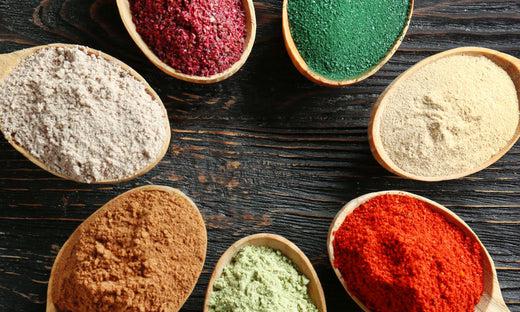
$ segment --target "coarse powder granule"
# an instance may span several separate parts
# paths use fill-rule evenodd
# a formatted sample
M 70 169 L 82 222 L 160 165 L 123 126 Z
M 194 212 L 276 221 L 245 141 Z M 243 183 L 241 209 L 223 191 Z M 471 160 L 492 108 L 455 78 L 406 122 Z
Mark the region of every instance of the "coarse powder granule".
M 204 223 L 196 207 L 184 197 L 159 190 L 138 190 L 113 200 L 103 208 L 101 212 L 81 225 L 71 237 L 61 253 L 60 261 L 56 263 L 53 272 L 52 296 L 53 302 L 59 311 L 90 312 L 169 312 L 178 311 L 191 292 L 201 272 L 205 258 L 207 239 Z
M 429 203 L 406 195 L 394 194 L 386 194 L 374 197 L 364 202 L 351 213 L 347 215 L 339 228 L 333 233 L 334 267 L 340 271 L 350 292 L 363 303 L 369 311 L 378 312 L 474 312 L 484 290 L 484 255 L 478 241 Z
M 372 68 L 384 59 L 401 35 L 407 23 L 407 19 L 410 8 L 410 0 L 288 0 L 287 8 L 291 35 L 299 52 L 311 70 L 327 78 L 334 80 L 341 80 L 358 77 Z
M 377 134 L 381 139 L 384 151 L 397 166 L 406 172 L 419 176 L 436 177 L 466 172 L 477 167 L 493 157 L 512 139 L 517 129 L 519 117 L 519 107 L 518 98 L 514 83 L 509 75 L 491 60 L 482 56 L 457 55 L 443 58 L 424 66 L 408 77 L 397 82 L 394 87 L 381 101 L 380 127 Z
M 167 118 L 162 105 L 147 92 L 144 85 L 118 64 L 88 53 L 81 46 L 72 47 L 53 47 L 45 48 L 26 58 L 8 75 L 0 87 L 0 127 L 6 138 L 12 139 L 55 172 L 82 182 L 95 182 L 125 178 L 144 168 L 157 158 L 167 138 Z
M 243 0 L 153 0 L 130 0 L 129 2 L 136 30 L 143 40 L 160 59 L 176 70 L 188 75 L 209 76 L 225 71 L 239 61 L 244 51 L 247 32 L 246 27 L 247 20 Z
M 300 312 L 319 312 L 308 293 L 308 286 L 309 280 L 297 270 L 292 261 L 279 251 L 265 246 L 244 246 L 223 270 L 221 275 L 214 284 L 209 303 L 209 312 L 287 312 L 291 311 Z

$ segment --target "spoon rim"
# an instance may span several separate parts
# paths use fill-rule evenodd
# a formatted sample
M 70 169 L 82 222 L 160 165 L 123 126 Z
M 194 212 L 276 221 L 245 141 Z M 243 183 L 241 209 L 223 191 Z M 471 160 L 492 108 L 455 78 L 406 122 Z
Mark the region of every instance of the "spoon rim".
M 330 87 L 345 87 L 362 81 L 374 75 L 389 61 L 398 50 L 408 31 L 413 15 L 415 0 L 408 0 L 410 4 L 406 19 L 405 25 L 391 47 L 380 61 L 359 75 L 355 77 L 338 80 L 328 78 L 312 70 L 301 55 L 292 37 L 288 13 L 288 0 L 284 0 L 282 7 L 282 29 L 285 47 L 293 64 L 299 72 L 309 80 L 320 85 Z
M 383 146 L 380 131 L 380 126 L 385 105 L 382 104 L 384 99 L 402 79 L 408 78 L 427 65 L 444 58 L 456 55 L 477 55 L 485 57 L 492 61 L 501 68 L 505 70 L 503 64 L 500 64 L 494 60 L 499 59 L 503 62 L 509 64 L 509 68 L 514 68 L 520 75 L 520 61 L 514 57 L 505 53 L 495 50 L 487 48 L 470 46 L 456 48 L 441 52 L 428 57 L 420 61 L 402 73 L 388 86 L 378 98 L 373 106 L 368 127 L 368 138 L 371 151 L 374 157 L 380 165 L 390 172 L 404 178 L 420 181 L 429 182 L 435 182 L 458 179 L 468 176 L 486 169 L 507 154 L 520 138 L 520 116 L 518 119 L 518 124 L 514 135 L 498 152 L 489 159 L 477 167 L 457 173 L 441 176 L 422 176 L 410 173 L 401 168 L 391 159 Z M 507 70 L 506 71 L 515 85 L 520 109 L 520 78 L 515 80 Z
M 9 55 L 16 56 L 17 63 L 9 69 L 11 71 L 25 58 L 43 49 L 56 48 L 73 48 L 77 47 L 90 55 L 95 55 L 102 58 L 107 61 L 118 66 L 139 82 L 144 85 L 146 91 L 160 107 L 164 116 L 163 124 L 164 122 L 165 138 L 163 144 L 156 157 L 149 164 L 130 175 L 119 179 L 111 179 L 89 182 L 82 181 L 73 177 L 70 177 L 56 171 L 34 156 L 14 139 L 8 137 L 3 133 L 4 137 L 10 144 L 14 148 L 31 162 L 45 171 L 55 176 L 66 180 L 84 184 L 114 184 L 126 182 L 132 180 L 145 174 L 152 170 L 164 157 L 169 147 L 171 139 L 171 130 L 167 111 L 160 97 L 144 78 L 138 72 L 128 65 L 120 60 L 104 52 L 85 46 L 75 44 L 53 43 L 51 44 L 36 46 L 8 53 L 3 56 Z M 3 75 L 3 80 L 10 74 L 8 73 Z
M 222 81 L 232 76 L 241 69 L 249 57 L 255 42 L 257 25 L 254 5 L 252 0 L 242 0 L 246 21 L 246 37 L 242 54 L 239 60 L 230 67 L 222 72 L 207 76 L 189 75 L 175 69 L 160 59 L 146 43 L 136 29 L 135 23 L 133 21 L 129 0 L 116 0 L 119 14 L 122 21 L 128 33 L 134 42 L 145 56 L 152 63 L 164 73 L 170 76 L 183 81 L 200 84 L 210 84 Z
M 63 244 L 60 249 L 54 260 L 49 277 L 46 295 L 47 295 L 46 312 L 57 312 L 58 310 L 54 305 L 52 293 L 52 287 L 57 263 L 61 260 L 62 253 L 67 247 L 72 238 L 75 238 L 80 228 L 84 224 L 90 223 L 94 218 L 106 210 L 106 206 L 115 201 L 123 197 L 139 191 L 160 191 L 179 196 L 186 200 L 197 214 L 197 216 L 201 221 L 204 231 L 204 257 L 199 268 L 199 273 L 195 282 L 187 294 L 186 297 L 179 306 L 182 307 L 191 295 L 199 279 L 206 261 L 207 251 L 207 229 L 202 214 L 197 206 L 190 197 L 178 189 L 162 185 L 146 185 L 131 189 L 120 194 L 106 202 L 105 204 L 91 214 L 91 215 L 81 222 Z
M 498 281 L 496 269 L 493 259 L 484 245 L 476 234 L 468 224 L 456 214 L 452 211 L 444 206 L 428 198 L 409 192 L 398 190 L 387 190 L 364 194 L 351 200 L 341 208 L 335 216 L 329 227 L 327 238 L 327 250 L 330 264 L 338 279 L 347 293 L 359 306 L 364 311 L 370 311 L 359 298 L 358 298 L 350 291 L 346 282 L 343 277 L 342 273 L 334 266 L 334 247 L 333 243 L 335 233 L 344 222 L 346 217 L 354 212 L 354 210 L 371 199 L 384 195 L 401 195 L 411 197 L 424 202 L 428 204 L 441 214 L 446 220 L 464 232 L 464 234 L 471 237 L 478 243 L 482 257 L 483 277 L 483 292 L 476 306 L 485 305 L 482 311 L 486 311 L 493 301 L 505 306 Z M 486 298 L 491 294 L 490 299 Z M 485 277 L 490 274 L 489 278 Z
M 241 238 L 236 241 L 227 248 L 222 254 L 214 267 L 206 289 L 203 308 L 203 312 L 209 312 L 210 299 L 215 281 L 220 277 L 225 267 L 231 262 L 235 255 L 239 252 L 246 246 L 265 246 L 279 251 L 290 260 L 299 273 L 305 276 L 310 281 L 307 285 L 307 291 L 312 301 L 320 312 L 326 312 L 327 310 L 324 292 L 319 278 L 311 262 L 302 250 L 291 241 L 280 235 L 269 233 L 258 233 Z M 278 244 L 282 245 L 293 251 L 295 255 L 289 255 L 283 251 L 265 244 L 264 240 L 267 241 L 273 241 Z M 311 296 L 310 289 L 312 282 L 316 288 L 318 303 Z M 310 276 L 304 273 L 301 266 L 294 260 L 297 256 L 305 266 Z

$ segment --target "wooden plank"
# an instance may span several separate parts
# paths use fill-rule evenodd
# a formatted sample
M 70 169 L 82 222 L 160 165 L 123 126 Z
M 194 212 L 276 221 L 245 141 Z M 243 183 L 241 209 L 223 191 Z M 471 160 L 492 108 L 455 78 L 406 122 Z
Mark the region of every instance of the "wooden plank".
M 520 311 L 520 147 L 515 147 L 500 161 L 487 170 L 461 180 L 431 184 L 404 180 L 393 176 L 381 168 L 371 156 L 367 141 L 366 129 L 371 105 L 388 84 L 405 69 L 427 56 L 453 47 L 476 45 L 494 48 L 520 57 L 520 1 L 513 0 L 417 0 L 415 14 L 409 33 L 395 57 L 375 76 L 357 85 L 342 89 L 327 89 L 308 82 L 295 70 L 285 52 L 281 35 L 281 0 L 255 0 L 259 25 L 256 44 L 248 63 L 236 76 L 222 83 L 209 86 L 190 85 L 165 76 L 148 63 L 126 34 L 112 0 L 65 0 L 31 1 L 8 0 L 0 2 L 0 52 L 8 52 L 33 45 L 55 42 L 86 44 L 109 53 L 126 62 L 140 72 L 156 90 L 164 101 L 172 123 L 172 144 L 163 162 L 145 177 L 121 185 L 107 186 L 78 185 L 50 176 L 23 158 L 4 141 L 0 139 L 0 311 L 41 311 L 44 306 L 49 269 L 59 248 L 80 222 L 112 197 L 133 187 L 148 184 L 163 184 L 179 188 L 191 196 L 201 209 L 208 226 L 209 242 L 208 257 L 201 279 L 182 311 L 200 311 L 208 277 L 220 254 L 238 238 L 258 232 L 279 233 L 292 240 L 305 251 L 315 266 L 324 286 L 330 311 L 359 311 L 345 294 L 328 264 L 325 243 L 328 226 L 335 214 L 344 203 L 364 193 L 388 189 L 401 189 L 417 193 L 444 204 L 457 213 L 473 227 L 495 259 L 504 296 L 512 311 Z

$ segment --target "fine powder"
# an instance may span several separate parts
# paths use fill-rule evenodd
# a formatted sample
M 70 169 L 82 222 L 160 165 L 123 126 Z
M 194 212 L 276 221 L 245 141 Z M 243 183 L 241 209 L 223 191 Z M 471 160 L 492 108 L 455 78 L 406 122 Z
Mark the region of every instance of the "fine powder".
M 193 0 L 189 1 L 181 0 L 130 0 L 131 9 L 136 29 L 144 41 L 159 58 L 173 68 L 185 74 L 200 76 L 210 76 L 225 71 L 240 59 L 244 50 L 246 35 L 246 18 L 242 0 Z
M 16 142 L 53 171 L 78 181 L 87 183 L 125 178 L 144 168 L 157 158 L 167 138 L 167 118 L 163 106 L 147 92 L 144 84 L 135 78 L 123 67 L 102 57 L 89 54 L 80 46 L 61 48 L 45 48 L 26 58 L 11 72 L 0 87 L 0 125 L 5 137 Z
M 263 246 L 245 246 L 224 269 L 221 276 L 215 281 L 209 304 L 209 312 L 227 312 L 231 311 L 252 312 L 280 312 L 297 311 L 314 312 L 318 311 L 308 294 L 307 286 L 309 281 L 306 277 L 298 272 L 291 261 L 279 251 Z
M 155 312 L 178 311 L 191 292 L 201 272 L 205 258 L 207 240 L 204 223 L 196 207 L 183 196 L 156 190 L 138 190 L 110 202 L 101 213 L 81 225 L 69 240 L 62 253 L 61 261 L 56 263 L 52 296 L 55 306 L 61 311 L 88 312 Z
M 519 117 L 519 107 L 518 98 L 514 83 L 509 75 L 491 60 L 482 56 L 457 55 L 443 58 L 425 66 L 407 78 L 397 82 L 394 88 L 381 101 L 380 129 L 376 135 L 380 136 L 384 150 L 390 159 L 402 170 L 420 176 L 436 177 L 466 172 L 479 166 L 491 158 L 512 139 L 517 129 Z
M 288 12 L 291 34 L 297 48 L 302 57 L 311 70 L 327 78 L 334 80 L 341 80 L 358 77 L 379 63 L 389 52 L 400 36 L 405 26 L 410 8 L 409 0 L 312 0 L 288 0 Z
M 341 273 L 351 293 L 367 306 L 371 312 L 474 312 L 483 291 L 483 278 L 482 255 L 480 246 L 474 238 L 467 235 L 427 203 L 409 196 L 397 195 L 382 195 L 369 200 L 355 209 L 334 234 L 334 265 Z

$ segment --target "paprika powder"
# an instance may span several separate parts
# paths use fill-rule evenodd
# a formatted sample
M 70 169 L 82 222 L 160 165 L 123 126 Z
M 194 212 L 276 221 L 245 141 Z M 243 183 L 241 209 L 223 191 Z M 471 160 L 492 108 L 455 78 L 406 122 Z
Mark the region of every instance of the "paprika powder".
M 476 239 L 465 234 L 459 227 L 448 220 L 428 203 L 405 195 L 385 194 L 373 198 L 362 204 L 346 217 L 343 223 L 333 235 L 334 265 L 341 273 L 348 286 L 350 292 L 372 311 L 399 312 L 406 311 L 429 312 L 458 311 L 473 312 L 483 292 L 483 273 L 481 249 Z
M 137 31 L 148 46 L 161 60 L 176 70 L 188 75 L 209 76 L 222 72 L 229 68 L 240 59 L 245 46 L 246 32 L 246 16 L 242 0 L 130 0 L 130 4 L 133 20 Z

